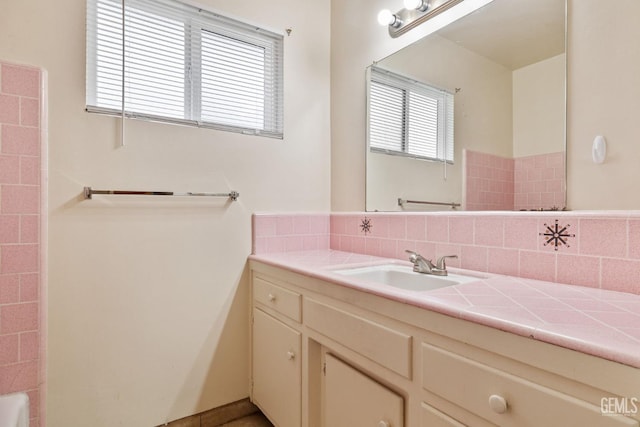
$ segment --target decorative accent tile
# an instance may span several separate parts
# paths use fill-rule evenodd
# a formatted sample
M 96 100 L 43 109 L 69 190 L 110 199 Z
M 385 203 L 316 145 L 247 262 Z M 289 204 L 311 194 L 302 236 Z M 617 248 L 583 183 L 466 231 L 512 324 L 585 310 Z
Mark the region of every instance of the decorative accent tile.
M 557 251 L 559 247 L 564 247 L 562 246 L 571 247 L 569 243 L 570 243 L 571 239 L 575 238 L 575 234 L 570 233 L 569 230 L 571 226 L 570 224 L 562 225 L 558 222 L 560 221 L 556 219 L 554 224 L 548 225 L 546 222 L 544 225 L 546 229 L 538 235 L 543 236 L 545 242 L 544 245 L 545 246 L 549 245 L 554 246 L 554 250 Z
M 366 234 L 370 232 L 373 227 L 373 225 L 370 218 L 365 217 L 361 220 L 360 227 L 361 231 Z

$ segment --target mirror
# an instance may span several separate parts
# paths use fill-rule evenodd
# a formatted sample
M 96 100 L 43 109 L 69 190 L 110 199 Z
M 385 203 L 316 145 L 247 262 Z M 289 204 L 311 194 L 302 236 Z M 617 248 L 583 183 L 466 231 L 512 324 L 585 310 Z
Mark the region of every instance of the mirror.
M 457 210 L 548 210 L 563 209 L 566 203 L 565 130 L 566 106 L 565 0 L 494 0 L 488 5 L 382 60 L 375 62 L 375 69 L 382 69 L 451 93 L 454 100 L 454 140 L 453 162 L 436 161 L 402 155 L 390 155 L 370 147 L 371 139 L 369 129 L 371 86 L 371 69 L 367 73 L 368 92 L 367 117 L 366 210 L 373 211 L 451 210 L 453 204 Z

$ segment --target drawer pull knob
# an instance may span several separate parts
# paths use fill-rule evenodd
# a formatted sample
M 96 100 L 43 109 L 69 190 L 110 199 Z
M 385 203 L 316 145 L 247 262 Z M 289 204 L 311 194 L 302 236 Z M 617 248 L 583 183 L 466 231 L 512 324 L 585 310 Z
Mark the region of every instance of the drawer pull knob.
M 489 398 L 489 404 L 492 410 L 496 413 L 501 414 L 505 413 L 508 409 L 508 405 L 506 400 L 502 396 L 496 395 L 491 395 Z
M 380 422 L 379 420 L 378 427 L 391 427 L 391 424 L 389 422 L 382 420 Z
M 295 357 L 295 353 L 292 351 L 288 351 L 287 354 L 287 359 L 289 360 L 293 360 Z
M 276 297 L 275 295 L 270 293 L 269 295 L 268 293 L 268 299 L 270 302 L 274 302 L 276 301 Z

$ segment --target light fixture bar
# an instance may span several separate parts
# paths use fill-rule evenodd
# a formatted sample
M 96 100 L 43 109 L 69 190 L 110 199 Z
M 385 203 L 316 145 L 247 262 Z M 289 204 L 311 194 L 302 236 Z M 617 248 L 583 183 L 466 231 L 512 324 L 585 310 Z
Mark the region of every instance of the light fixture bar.
M 417 9 L 402 9 L 393 15 L 400 24 L 393 25 L 389 24 L 388 27 L 389 34 L 393 39 L 401 35 L 431 18 L 441 13 L 462 2 L 464 0 L 424 0 L 423 4 L 428 7 L 425 11 L 423 6 Z

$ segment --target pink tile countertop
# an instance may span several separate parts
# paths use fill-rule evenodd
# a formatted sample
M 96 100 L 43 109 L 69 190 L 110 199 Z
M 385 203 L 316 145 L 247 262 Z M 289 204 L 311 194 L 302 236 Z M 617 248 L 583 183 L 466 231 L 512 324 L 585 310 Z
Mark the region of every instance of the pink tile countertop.
M 250 259 L 387 298 L 484 325 L 635 367 L 640 369 L 640 295 L 485 273 L 467 272 L 484 278 L 464 284 L 422 292 L 404 290 L 378 283 L 350 278 L 331 271 L 338 269 L 388 263 L 410 265 L 409 263 L 391 259 L 333 250 L 318 250 L 255 255 L 251 255 Z M 465 270 L 450 268 L 451 272 L 465 273 Z

